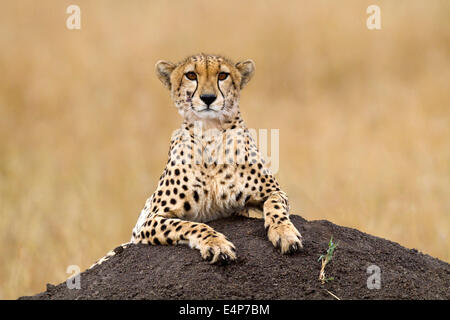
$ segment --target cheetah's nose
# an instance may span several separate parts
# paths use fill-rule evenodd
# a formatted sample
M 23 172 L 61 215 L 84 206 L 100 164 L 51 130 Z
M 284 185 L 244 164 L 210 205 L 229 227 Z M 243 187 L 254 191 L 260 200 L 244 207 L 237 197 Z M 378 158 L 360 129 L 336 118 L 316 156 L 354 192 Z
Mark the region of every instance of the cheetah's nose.
M 216 100 L 217 96 L 214 94 L 203 94 L 199 96 L 201 97 L 200 98 L 208 107 Z

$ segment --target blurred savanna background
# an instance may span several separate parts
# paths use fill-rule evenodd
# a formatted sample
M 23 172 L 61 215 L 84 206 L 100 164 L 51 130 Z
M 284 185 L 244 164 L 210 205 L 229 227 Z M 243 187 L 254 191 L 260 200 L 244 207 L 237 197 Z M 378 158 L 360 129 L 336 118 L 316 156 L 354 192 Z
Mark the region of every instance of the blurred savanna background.
M 394 241 L 450 262 L 449 228 L 450 200 L 450 1 L 440 1 L 297 1 L 254 0 L 250 1 L 177 1 L 22 0 L 1 2 L 0 19 L 0 238 L 2 249 L 0 264 L 0 298 L 14 298 L 43 291 L 46 283 L 60 283 L 66 279 L 68 265 L 79 265 L 82 271 L 118 244 L 128 241 L 133 227 L 146 199 L 153 192 L 166 161 L 170 135 L 182 122 L 167 93 L 154 74 L 154 63 L 160 59 L 178 61 L 191 54 L 202 52 L 223 54 L 236 61 L 252 58 L 257 66 L 255 77 L 242 92 L 241 110 L 249 128 L 280 129 L 279 181 L 290 197 L 292 211 L 309 220 L 324 219 Z M 67 8 L 71 3 L 81 7 L 81 30 L 66 29 Z M 381 30 L 368 30 L 366 8 L 373 3 L 381 7 Z

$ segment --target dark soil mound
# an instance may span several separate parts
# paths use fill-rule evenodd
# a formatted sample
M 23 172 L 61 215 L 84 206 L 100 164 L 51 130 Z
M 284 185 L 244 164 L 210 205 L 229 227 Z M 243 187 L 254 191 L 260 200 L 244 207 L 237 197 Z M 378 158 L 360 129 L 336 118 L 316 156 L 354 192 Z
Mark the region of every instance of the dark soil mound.
M 132 245 L 102 264 L 81 274 L 81 289 L 68 289 L 65 282 L 56 286 L 47 285 L 47 291 L 24 299 L 335 299 L 334 295 L 341 299 L 450 299 L 450 265 L 444 262 L 386 240 L 365 234 L 354 229 L 338 226 L 326 221 L 307 221 L 297 216 L 292 216 L 292 220 L 304 237 L 304 250 L 292 256 L 283 256 L 276 251 L 266 238 L 262 220 L 236 217 L 210 222 L 211 226 L 224 233 L 237 247 L 238 262 L 225 266 L 212 265 L 202 261 L 198 251 L 184 246 L 158 246 Z M 317 280 L 321 265 L 318 259 L 321 254 L 325 253 L 331 236 L 338 245 L 333 258 L 326 268 L 326 275 L 335 279 L 323 284 Z M 366 269 L 373 264 L 381 269 L 381 289 L 368 289 L 367 280 L 371 275 Z

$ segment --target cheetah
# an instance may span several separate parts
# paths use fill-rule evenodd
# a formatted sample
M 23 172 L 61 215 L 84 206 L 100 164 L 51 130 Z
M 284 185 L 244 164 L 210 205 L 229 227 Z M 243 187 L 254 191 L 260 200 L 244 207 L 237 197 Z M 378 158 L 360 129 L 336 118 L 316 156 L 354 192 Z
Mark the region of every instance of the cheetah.
M 185 244 L 200 251 L 201 257 L 213 264 L 226 264 L 237 259 L 235 246 L 221 233 L 208 226 L 205 222 L 236 214 L 245 216 L 251 208 L 263 213 L 264 225 L 269 241 L 284 254 L 292 254 L 302 249 L 302 237 L 289 218 L 289 204 L 287 195 L 281 188 L 260 154 L 252 137 L 241 116 L 239 105 L 240 92 L 252 78 L 256 67 L 252 59 L 236 63 L 222 56 L 204 54 L 190 56 L 176 64 L 161 60 L 156 63 L 156 75 L 169 92 L 176 108 L 183 119 L 181 127 L 171 137 L 167 164 L 161 176 L 155 192 L 148 198 L 133 230 L 130 242 L 112 251 L 97 263 L 103 262 L 122 248 L 130 244 L 170 245 Z

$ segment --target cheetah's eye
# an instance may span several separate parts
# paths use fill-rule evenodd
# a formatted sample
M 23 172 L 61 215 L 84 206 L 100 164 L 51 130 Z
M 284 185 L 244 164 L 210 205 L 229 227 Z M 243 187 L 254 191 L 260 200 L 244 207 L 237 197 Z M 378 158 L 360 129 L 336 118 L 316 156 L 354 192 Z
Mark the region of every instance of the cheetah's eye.
M 186 78 L 188 78 L 190 80 L 196 80 L 197 78 L 197 76 L 195 72 L 188 72 L 185 74 Z
M 221 81 L 222 81 L 228 78 L 229 73 L 224 72 L 220 72 L 218 75 L 218 79 Z

